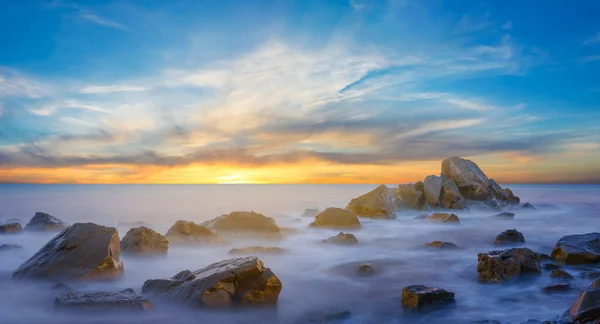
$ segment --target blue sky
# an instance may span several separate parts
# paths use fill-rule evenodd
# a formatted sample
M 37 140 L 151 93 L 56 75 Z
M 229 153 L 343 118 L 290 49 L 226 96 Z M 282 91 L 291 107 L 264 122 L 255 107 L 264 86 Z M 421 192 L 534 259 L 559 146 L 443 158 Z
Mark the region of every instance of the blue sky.
M 427 171 L 418 169 L 452 155 L 470 156 L 506 181 L 598 182 L 600 150 L 600 77 L 600 1 L 418 1 L 414 0 L 264 1 L 0 1 L 0 181 L 65 182 L 141 181 L 146 182 L 219 182 L 208 175 L 259 183 L 268 174 L 294 174 L 281 182 L 307 182 L 325 178 L 333 182 L 369 182 L 379 180 L 411 181 Z M 298 176 L 307 164 L 316 166 L 310 176 Z M 274 175 L 267 182 L 278 182 Z M 183 172 L 195 167 L 193 174 Z

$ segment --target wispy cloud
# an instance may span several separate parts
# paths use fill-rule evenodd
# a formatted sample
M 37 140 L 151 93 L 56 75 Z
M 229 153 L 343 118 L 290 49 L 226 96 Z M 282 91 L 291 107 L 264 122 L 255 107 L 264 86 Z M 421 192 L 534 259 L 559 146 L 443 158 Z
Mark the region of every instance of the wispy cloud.
M 101 17 L 87 10 L 79 9 L 79 14 L 81 18 L 90 22 L 100 25 L 113 28 L 126 30 L 127 28 L 120 24 L 103 17 Z
M 583 64 L 584 64 L 597 61 L 600 60 L 600 55 L 593 55 L 589 56 L 582 57 L 578 60 Z
M 583 41 L 583 45 L 587 45 L 596 43 L 600 42 L 600 32 L 598 32 L 598 33 L 591 37 Z
M 35 80 L 27 77 L 20 73 L 14 70 L 0 67 L 0 98 L 5 97 L 14 97 L 23 96 L 31 98 L 39 98 L 50 92 L 50 86 Z
M 513 26 L 513 24 L 511 20 L 508 21 L 501 26 L 502 29 L 505 30 L 511 30 Z
M 83 94 L 101 94 L 105 93 L 124 92 L 133 92 L 146 91 L 150 89 L 144 86 L 128 85 L 114 85 L 100 86 L 90 85 L 82 88 L 79 92 Z

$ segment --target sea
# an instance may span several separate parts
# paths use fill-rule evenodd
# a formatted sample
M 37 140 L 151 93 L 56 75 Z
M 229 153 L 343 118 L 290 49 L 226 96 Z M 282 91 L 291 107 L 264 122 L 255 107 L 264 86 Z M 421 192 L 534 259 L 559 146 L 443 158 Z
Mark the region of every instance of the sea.
M 544 293 L 541 288 L 559 282 L 542 269 L 542 275 L 496 284 L 480 283 L 477 271 L 477 253 L 499 249 L 493 243 L 499 232 L 514 228 L 524 234 L 526 243 L 522 245 L 539 253 L 550 254 L 555 243 L 564 235 L 600 232 L 600 185 L 502 185 L 511 189 L 524 202 L 531 202 L 537 209 L 516 209 L 514 219 L 501 219 L 492 217 L 499 212 L 492 210 L 453 211 L 461 219 L 458 225 L 424 223 L 413 219 L 423 211 L 398 211 L 395 219 L 361 219 L 362 229 L 344 231 L 354 233 L 360 243 L 351 247 L 320 243 L 324 239 L 336 235 L 340 230 L 308 228 L 314 218 L 301 216 L 306 208 L 344 207 L 351 199 L 372 190 L 376 185 L 53 185 L 0 184 L 0 222 L 12 218 L 20 218 L 25 225 L 37 211 L 49 213 L 69 223 L 90 222 L 117 228 L 122 238 L 129 229 L 128 223 L 142 221 L 163 234 L 178 220 L 200 222 L 234 211 L 255 211 L 274 218 L 280 227 L 294 229 L 280 241 L 232 240 L 226 244 L 189 247 L 171 246 L 167 257 L 138 258 L 121 255 L 125 270 L 124 277 L 114 281 L 78 283 L 71 287 L 78 291 L 118 291 L 129 287 L 140 293 L 145 280 L 170 277 L 185 269 L 194 271 L 217 261 L 232 258 L 229 249 L 255 245 L 283 247 L 289 252 L 279 255 L 264 255 L 259 257 L 281 280 L 283 286 L 277 307 L 264 309 L 191 309 L 178 305 L 155 302 L 153 311 L 138 313 L 108 311 L 97 313 L 56 310 L 54 306 L 55 291 L 51 289 L 52 283 L 12 280 L 12 272 L 30 257 L 57 233 L 26 233 L 14 235 L 0 235 L 0 244 L 20 244 L 22 249 L 0 251 L 0 323 L 293 323 L 360 323 L 446 323 L 469 323 L 493 319 L 502 323 L 520 323 L 530 320 L 555 320 L 566 311 L 591 281 L 580 276 L 588 267 L 573 267 L 565 269 L 574 276 L 570 290 L 558 293 Z M 455 292 L 456 303 L 452 306 L 423 312 L 404 311 L 401 306 L 401 288 L 411 285 L 428 285 Z M 451 242 L 459 246 L 458 250 L 427 249 L 424 244 L 436 240 Z M 376 269 L 376 275 L 366 277 L 357 275 L 357 265 L 370 262 Z M 323 316 L 347 311 L 352 314 L 347 318 L 329 322 Z

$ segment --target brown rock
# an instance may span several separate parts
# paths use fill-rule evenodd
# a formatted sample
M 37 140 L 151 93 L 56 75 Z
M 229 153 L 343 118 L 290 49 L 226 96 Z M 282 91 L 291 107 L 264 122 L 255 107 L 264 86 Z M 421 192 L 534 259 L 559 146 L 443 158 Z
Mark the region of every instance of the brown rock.
M 166 237 L 147 227 L 142 226 L 135 228 L 131 228 L 126 234 L 121 241 L 121 251 L 124 253 L 142 255 L 167 254 L 169 246 L 169 241 Z
M 504 202 L 509 205 L 519 205 L 520 203 L 520 198 L 514 195 L 514 193 L 508 188 L 504 188 L 503 190 L 506 198 L 505 198 Z
M 394 197 L 393 190 L 384 185 L 381 185 L 373 190 L 357 198 L 352 199 L 348 204 L 346 208 L 358 216 L 370 218 L 395 218 L 394 203 L 393 201 Z
M 60 293 L 55 300 L 55 306 L 60 309 L 69 308 L 73 308 L 83 310 L 96 310 L 100 311 L 118 309 L 118 310 L 137 311 L 146 311 L 152 309 L 152 303 L 147 299 L 137 294 L 132 289 L 127 289 L 120 292 L 114 293 L 100 292 L 90 293 L 68 292 Z
M 227 234 L 237 236 L 247 236 L 265 238 L 279 239 L 282 237 L 281 230 L 274 220 L 274 219 L 255 212 L 236 211 L 229 214 L 220 216 L 199 225 L 205 226 L 214 230 L 223 235 Z
M 405 209 L 416 209 L 420 210 L 428 208 L 424 192 L 424 187 L 422 182 L 418 182 L 414 184 L 411 183 L 399 185 L 396 194 L 396 204 L 398 208 Z
M 552 271 L 550 275 L 551 278 L 568 279 L 568 280 L 573 279 L 573 276 L 571 275 L 567 272 L 563 270 L 557 269 L 556 269 Z
M 192 244 L 199 245 L 223 243 L 224 242 L 223 238 L 210 228 L 196 224 L 192 222 L 179 220 L 172 226 L 166 234 L 166 237 L 171 244 Z
M 23 228 L 22 230 L 21 224 L 17 223 L 10 223 L 8 224 L 0 225 L 0 234 L 15 234 L 23 232 Z
M 432 222 L 451 223 L 458 223 L 460 222 L 458 216 L 454 214 L 444 213 L 434 213 L 425 218 L 426 223 L 427 222 Z
M 489 179 L 477 165 L 472 161 L 455 156 L 447 159 L 442 162 L 442 174 L 453 180 L 464 198 L 477 201 L 484 201 L 492 197 L 492 195 L 489 184 Z
M 351 211 L 344 209 L 331 207 L 326 209 L 315 217 L 315 221 L 308 226 L 312 227 L 335 228 L 357 228 L 362 226 L 357 216 Z
M 246 255 L 267 254 L 282 254 L 286 252 L 287 252 L 287 250 L 279 247 L 271 247 L 253 246 L 249 246 L 251 247 L 239 248 L 230 249 L 229 254 L 236 255 Z
M 454 293 L 440 288 L 430 287 L 422 285 L 413 285 L 402 288 L 402 297 L 401 299 L 403 308 L 414 310 L 416 310 L 426 306 L 437 306 L 446 305 L 455 302 Z
M 434 241 L 426 244 L 427 247 L 443 249 L 456 249 L 459 247 L 454 244 L 454 243 L 439 241 Z
M 590 287 L 580 293 L 579 297 L 563 315 L 561 319 L 560 323 L 578 324 L 585 323 L 598 323 L 600 320 L 600 280 L 596 280 Z
M 59 219 L 51 215 L 45 213 L 37 212 L 34 216 L 30 221 L 25 227 L 25 231 L 60 231 L 69 226 Z
M 368 263 L 363 263 L 365 264 L 360 264 L 358 267 L 358 274 L 362 276 L 368 276 L 372 275 L 376 273 L 376 271 L 372 264 Z
M 445 181 L 441 191 L 440 200 L 441 206 L 445 208 L 452 209 L 460 210 L 465 209 L 465 205 L 464 198 L 460 192 L 458 188 L 452 179 L 449 179 Z
M 590 233 L 586 234 L 565 236 L 559 239 L 554 248 L 551 255 L 553 259 L 568 264 L 575 264 L 598 263 L 600 262 L 600 233 Z
M 478 271 L 480 280 L 495 283 L 501 282 L 507 279 L 518 276 L 522 274 L 527 274 L 531 273 L 536 274 L 540 274 L 540 263 L 537 254 L 526 248 L 510 248 L 512 249 L 494 251 L 478 254 Z
M 356 238 L 353 234 L 340 232 L 335 236 L 333 236 L 327 239 L 322 241 L 324 243 L 332 243 L 344 245 L 351 245 L 358 244 L 358 240 Z

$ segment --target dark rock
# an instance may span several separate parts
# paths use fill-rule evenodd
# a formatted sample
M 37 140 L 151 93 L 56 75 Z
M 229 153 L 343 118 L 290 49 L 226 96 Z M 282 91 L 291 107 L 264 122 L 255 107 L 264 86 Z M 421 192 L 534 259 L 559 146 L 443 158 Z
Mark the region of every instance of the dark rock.
M 314 217 L 320 213 L 320 211 L 319 210 L 315 208 L 310 208 L 312 209 L 305 209 L 302 215 L 304 217 Z
M 124 273 L 123 263 L 119 260 L 120 246 L 118 231 L 114 228 L 102 226 L 91 223 L 77 223 L 65 229 L 51 240 L 32 257 L 13 272 L 13 278 L 32 278 L 58 281 L 108 279 L 119 277 Z
M 427 243 L 426 246 L 429 247 L 443 249 L 457 249 L 458 247 L 453 243 L 449 242 L 437 241 L 432 241 L 434 242 Z
M 0 225 L 0 234 L 15 234 L 23 232 L 23 230 L 21 226 L 21 224 L 17 223 L 6 223 L 8 224 Z
M 309 320 L 310 322 L 323 323 L 339 321 L 344 320 L 351 318 L 351 312 L 349 311 L 340 311 L 342 312 L 338 312 L 328 313 L 322 312 L 318 314 L 314 314 L 310 316 Z
M 556 270 L 561 268 L 561 266 L 556 264 L 550 263 L 548 263 L 543 266 L 543 268 L 546 270 Z
M 460 191 L 452 179 L 447 179 L 444 183 L 441 192 L 440 196 L 440 200 L 441 206 L 445 208 L 452 209 L 461 210 L 466 208 L 464 198 L 460 192 Z
M 270 247 L 254 246 L 250 246 L 252 247 L 238 248 L 230 249 L 229 254 L 234 255 L 246 255 L 267 254 L 282 254 L 286 252 L 287 252 L 287 250 L 279 247 Z
M 354 235 L 350 233 L 345 233 L 341 232 L 334 236 L 322 241 L 324 243 L 333 243 L 343 245 L 351 245 L 358 244 L 358 241 Z
M 515 229 L 508 229 L 510 230 L 506 230 L 498 235 L 493 243 L 498 245 L 503 244 L 512 244 L 525 243 L 524 235 Z
M 580 274 L 580 276 L 581 278 L 586 279 L 590 279 L 592 280 L 600 278 L 600 271 L 585 271 Z
M 228 214 L 217 217 L 204 223 L 200 224 L 214 230 L 222 235 L 229 234 L 229 235 L 266 238 L 273 239 L 280 239 L 282 236 L 280 227 L 276 223 L 274 219 L 258 213 L 242 211 L 236 211 Z
M 577 299 L 567 311 L 562 316 L 560 323 L 576 324 L 585 323 L 593 324 L 600 322 L 600 280 L 597 280 L 588 288 L 580 293 L 579 297 Z
M 269 268 L 265 268 L 261 260 L 255 257 L 241 257 L 217 262 L 194 272 L 186 271 L 184 276 L 180 273 L 170 279 L 159 279 L 147 280 L 143 286 L 143 293 L 170 300 L 187 302 L 196 307 L 227 307 L 239 305 L 243 306 L 276 305 L 282 286 L 280 280 L 273 274 Z
M 151 228 L 142 226 L 137 228 L 131 228 L 122 239 L 120 244 L 122 253 L 140 255 L 167 254 L 169 246 L 169 240 L 164 236 L 158 233 Z
M 450 223 L 458 223 L 460 222 L 458 216 L 454 214 L 444 213 L 434 213 L 425 218 L 426 223 L 427 222 L 431 222 Z
M 56 284 L 50 289 L 64 292 L 68 292 L 73 291 L 72 288 L 65 284 L 61 282 L 60 282 Z
M 596 263 L 600 262 L 600 233 L 589 233 L 587 234 L 563 236 L 556 244 L 552 253 L 552 258 L 558 261 L 568 264 L 577 264 Z
M 137 294 L 130 289 L 127 289 L 116 293 L 98 292 L 90 293 L 68 292 L 60 293 L 55 300 L 55 306 L 58 308 L 73 308 L 87 310 L 100 310 L 115 309 L 133 311 L 146 311 L 152 309 L 152 305 L 149 300 Z
M 423 190 L 423 185 L 420 181 L 416 184 L 411 184 L 413 183 L 399 185 L 396 192 L 396 206 L 401 209 L 427 209 L 427 204 Z
M 567 272 L 563 270 L 557 269 L 556 269 L 551 272 L 550 277 L 554 278 L 567 279 L 573 279 L 573 276 L 571 275 Z
M 537 253 L 538 257 L 541 260 L 539 261 L 550 260 L 553 258 L 551 256 L 543 253 Z
M 521 208 L 526 209 L 536 209 L 533 205 L 528 202 L 524 203 L 521 207 Z
M 358 274 L 362 276 L 369 276 L 375 274 L 376 271 L 372 264 L 368 263 L 363 263 L 358 266 Z
M 172 226 L 166 234 L 167 239 L 169 240 L 170 244 L 190 244 L 195 245 L 216 244 L 225 242 L 221 236 L 220 236 L 213 230 L 207 227 L 196 224 L 190 221 L 185 221 L 179 220 Z
M 422 285 L 413 285 L 402 288 L 402 297 L 401 299 L 403 308 L 415 310 L 421 309 L 422 307 L 429 306 L 440 306 L 455 302 L 454 293 L 438 288 L 430 287 Z
M 501 212 L 503 213 L 496 214 L 494 217 L 505 219 L 514 219 L 515 214 L 514 213 L 506 212 Z
M 429 218 L 429 214 L 422 214 L 413 218 L 416 220 L 425 220 L 428 216 Z
M 318 214 L 315 218 L 314 222 L 310 224 L 310 227 L 337 228 L 357 228 L 362 226 L 357 216 L 351 211 L 344 209 L 331 207 L 326 209 L 322 212 Z
M 21 249 L 22 247 L 21 245 L 11 244 L 4 244 L 0 245 L 0 251 L 4 250 Z
M 46 213 L 37 212 L 34 216 L 30 221 L 25 227 L 25 231 L 60 231 L 69 226 L 59 219 L 53 216 Z
M 505 250 L 492 251 L 485 253 L 478 253 L 478 265 L 477 269 L 479 274 L 480 280 L 493 283 L 497 283 L 524 274 L 537 274 L 541 273 L 539 260 L 537 254 L 526 248 L 513 248 Z
M 353 199 L 347 204 L 346 209 L 350 210 L 359 217 L 374 218 L 395 218 L 394 197 L 393 189 L 389 188 L 383 184 L 373 190 L 363 195 Z

